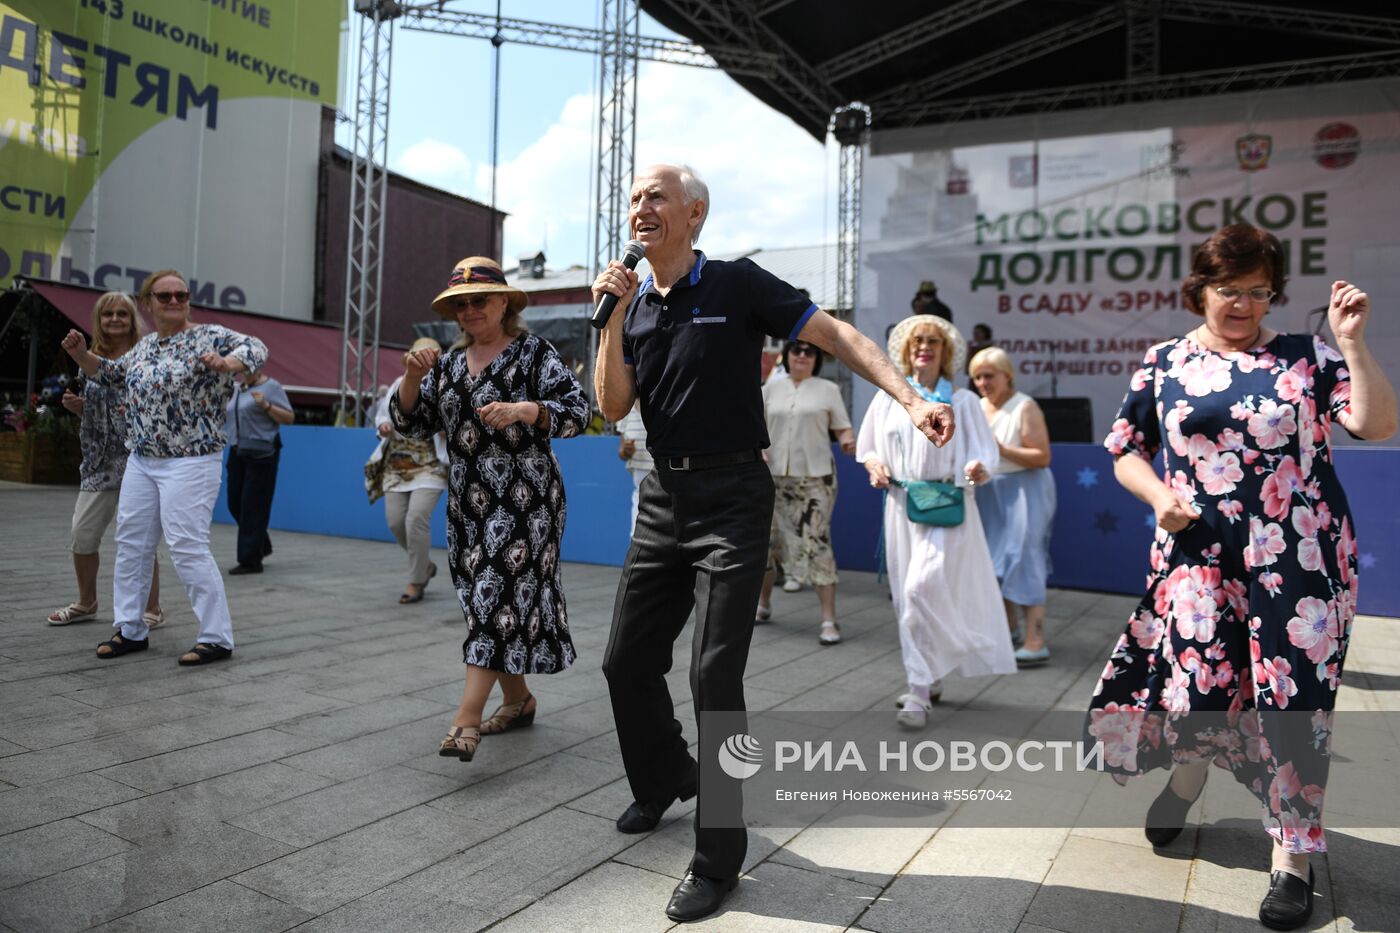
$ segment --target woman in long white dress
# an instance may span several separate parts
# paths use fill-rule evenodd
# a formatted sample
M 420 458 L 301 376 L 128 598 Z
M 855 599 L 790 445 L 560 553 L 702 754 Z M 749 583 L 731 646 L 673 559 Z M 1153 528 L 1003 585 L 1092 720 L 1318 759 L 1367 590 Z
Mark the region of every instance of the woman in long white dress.
M 941 679 L 952 672 L 965 676 L 1007 674 L 1016 670 L 1003 603 L 974 497 L 976 484 L 988 482 L 999 461 L 998 446 L 982 414 L 977 395 L 951 385 L 954 374 L 964 370 L 966 343 L 953 324 L 931 315 L 914 315 L 901 321 L 889 336 L 888 353 L 924 398 L 952 403 L 957 427 L 951 442 L 939 448 L 913 430 L 901 407 L 883 392 L 874 397 L 861 424 L 856 457 L 866 467 L 872 486 L 887 490 L 883 520 L 884 548 L 909 689 L 900 698 L 899 724 L 915 728 L 923 727 L 932 704 L 940 697 Z M 966 498 L 963 523 L 949 528 L 911 522 L 906 514 L 905 490 L 890 480 L 953 480 Z

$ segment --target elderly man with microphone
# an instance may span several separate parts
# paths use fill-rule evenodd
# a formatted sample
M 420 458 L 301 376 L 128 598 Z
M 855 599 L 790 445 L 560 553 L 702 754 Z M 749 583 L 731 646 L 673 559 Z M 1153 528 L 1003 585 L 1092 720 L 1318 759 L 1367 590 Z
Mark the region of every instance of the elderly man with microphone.
M 624 763 L 635 801 L 616 821 L 621 832 L 638 833 L 653 829 L 672 802 L 695 795 L 699 778 L 664 678 L 672 663 L 672 645 L 695 610 L 690 682 L 696 713 L 744 711 L 743 679 L 768 546 L 775 487 L 761 453 L 769 445 L 760 388 L 760 358 L 765 336 L 814 343 L 898 400 L 921 431 L 940 447 L 951 438 L 954 427 L 951 407 L 923 401 L 871 340 L 817 308 L 807 296 L 748 261 L 716 262 L 694 248 L 710 208 L 708 189 L 690 167 L 658 164 L 638 173 L 631 188 L 629 223 L 653 270 L 643 282 L 624 261 L 614 261 L 594 280 L 595 326 L 602 326 L 595 379 L 597 400 L 606 419 L 620 421 L 638 398 L 656 466 L 641 486 L 636 526 L 620 582 L 604 664 Z M 707 774 L 697 805 L 695 855 L 665 911 L 674 920 L 695 920 L 715 912 L 736 883 L 746 849 L 746 831 L 732 819 L 743 811 L 740 782 Z M 723 736 L 701 726 L 700 754 L 713 760 Z

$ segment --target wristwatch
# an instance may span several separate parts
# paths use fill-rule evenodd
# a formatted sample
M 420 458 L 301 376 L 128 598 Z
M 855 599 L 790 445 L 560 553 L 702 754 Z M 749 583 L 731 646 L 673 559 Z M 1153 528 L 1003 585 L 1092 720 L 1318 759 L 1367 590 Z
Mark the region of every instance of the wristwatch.
M 536 402 L 538 411 L 536 419 L 531 423 L 535 428 L 542 429 L 546 426 L 548 415 L 548 409 L 540 402 Z

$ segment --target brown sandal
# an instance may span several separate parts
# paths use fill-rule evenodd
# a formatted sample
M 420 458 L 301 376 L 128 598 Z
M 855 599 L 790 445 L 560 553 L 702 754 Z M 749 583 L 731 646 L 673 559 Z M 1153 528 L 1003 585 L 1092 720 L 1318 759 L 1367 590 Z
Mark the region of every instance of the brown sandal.
M 456 757 L 465 762 L 471 761 L 473 757 L 480 738 L 480 731 L 475 727 L 454 727 L 450 728 L 446 736 L 440 744 L 439 755 L 445 757 Z
M 533 724 L 537 710 L 537 702 L 531 693 L 525 699 L 517 703 L 501 706 L 486 720 L 481 724 L 480 731 L 483 735 L 497 734 L 515 729 L 527 727 Z

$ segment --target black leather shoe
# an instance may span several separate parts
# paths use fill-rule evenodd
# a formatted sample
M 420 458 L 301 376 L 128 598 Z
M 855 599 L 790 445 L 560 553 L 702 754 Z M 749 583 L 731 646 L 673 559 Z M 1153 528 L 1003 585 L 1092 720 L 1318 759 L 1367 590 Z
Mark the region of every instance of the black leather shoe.
M 1149 808 L 1146 816 L 1145 837 L 1155 847 L 1164 847 L 1171 843 L 1183 830 L 1187 813 L 1196 800 L 1185 800 L 1177 796 L 1168 783 Z
M 676 921 L 694 921 L 709 916 L 719 909 L 728 893 L 736 887 L 738 878 L 714 879 L 689 871 L 675 889 L 665 911 L 667 916 Z
M 262 573 L 264 569 L 260 566 L 244 565 L 240 564 L 232 568 L 228 571 L 229 575 L 241 575 Z
M 677 789 L 676 794 L 661 802 L 644 802 L 634 801 L 616 821 L 616 826 L 619 831 L 626 834 L 637 834 L 651 831 L 656 827 L 669 806 L 677 800 L 685 801 L 691 799 L 696 794 L 696 776 L 693 768 L 683 785 Z
M 1314 875 L 1310 866 L 1307 882 L 1288 872 L 1278 870 L 1272 871 L 1270 887 L 1259 907 L 1259 920 L 1265 926 L 1275 930 L 1292 930 L 1305 924 L 1310 918 L 1313 908 L 1313 891 Z

